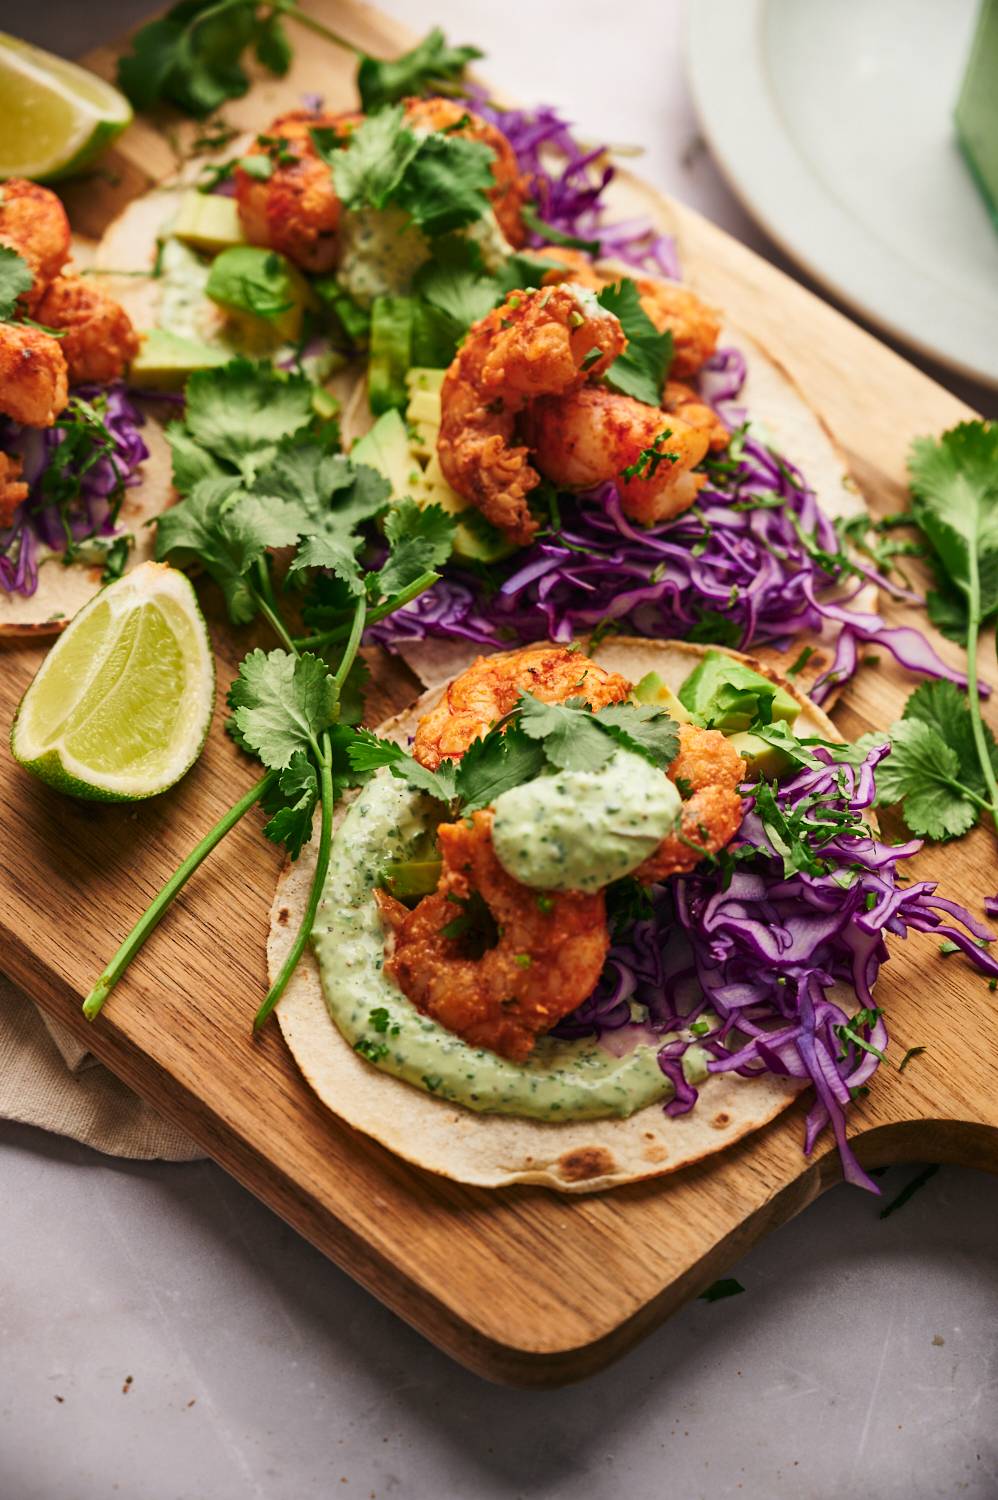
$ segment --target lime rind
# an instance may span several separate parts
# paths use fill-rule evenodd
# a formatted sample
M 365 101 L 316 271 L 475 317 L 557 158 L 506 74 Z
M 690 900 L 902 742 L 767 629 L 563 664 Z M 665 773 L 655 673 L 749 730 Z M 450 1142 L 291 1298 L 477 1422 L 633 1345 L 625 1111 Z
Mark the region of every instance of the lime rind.
M 88 800 L 131 801 L 157 795 L 176 783 L 197 760 L 209 729 L 214 701 L 214 662 L 205 624 L 192 587 L 185 575 L 163 564 L 147 562 L 101 592 L 81 610 L 51 650 L 21 701 L 11 732 L 11 750 L 19 764 L 61 792 Z

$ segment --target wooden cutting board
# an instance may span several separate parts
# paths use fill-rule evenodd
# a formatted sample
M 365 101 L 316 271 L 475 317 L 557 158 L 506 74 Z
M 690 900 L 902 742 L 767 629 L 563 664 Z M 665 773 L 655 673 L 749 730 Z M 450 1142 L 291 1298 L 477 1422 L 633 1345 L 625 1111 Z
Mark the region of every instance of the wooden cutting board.
M 0 750 L 0 965 L 145 1098 L 188 1130 L 219 1163 L 396 1312 L 464 1364 L 493 1379 L 539 1386 L 579 1379 L 607 1363 L 729 1267 L 762 1233 L 779 1225 L 839 1179 L 838 1159 L 827 1140 L 809 1163 L 801 1155 L 803 1105 L 733 1149 L 679 1175 L 589 1198 L 562 1198 L 537 1188 L 485 1193 L 437 1179 L 397 1160 L 326 1113 L 302 1082 L 275 1026 L 254 1042 L 249 1023 L 265 987 L 264 943 L 279 856 L 261 838 L 252 814 L 193 879 L 92 1028 L 80 1018 L 79 1000 L 135 918 L 180 859 L 252 779 L 252 770 L 221 731 L 222 691 L 252 637 L 230 630 L 208 588 L 203 593 L 219 658 L 219 713 L 201 762 L 172 793 L 132 809 L 74 804 L 31 779 Z M 949 394 L 821 301 L 692 212 L 630 179 L 620 186 L 621 209 L 640 206 L 676 233 L 689 280 L 770 348 L 790 369 L 847 451 L 853 472 L 877 512 L 895 511 L 904 504 L 903 456 L 913 434 L 939 430 L 972 413 Z M 949 1160 L 998 1169 L 998 1051 L 995 996 L 961 958 L 942 959 L 936 940 L 917 936 L 894 948 L 877 993 L 893 1033 L 892 1057 L 918 1044 L 928 1049 L 904 1071 L 882 1068 L 869 1097 L 853 1111 L 850 1129 L 866 1166 L 915 1159 Z M 127 199 L 173 171 L 177 158 L 166 137 L 145 119 L 132 126 L 110 164 L 119 181 L 88 180 L 66 192 L 77 229 L 96 235 Z M 337 108 L 352 104 L 352 60 L 299 33 L 294 71 L 283 81 L 265 80 L 225 114 L 236 124 L 259 128 L 310 90 Z M 914 869 L 973 907 L 998 888 L 994 835 L 981 831 L 919 858 Z M 883 660 L 851 687 L 835 717 L 848 736 L 892 722 L 913 682 Z M 316 0 L 309 8 L 359 45 L 387 56 L 411 43 L 398 25 L 355 3 Z M 13 643 L 0 655 L 0 719 L 5 727 L 44 650 Z M 370 704 L 371 723 L 413 696 L 408 673 L 380 657 Z M 88 60 L 108 77 L 118 48 L 108 48 Z M 173 140 L 189 142 L 194 128 L 183 122 Z

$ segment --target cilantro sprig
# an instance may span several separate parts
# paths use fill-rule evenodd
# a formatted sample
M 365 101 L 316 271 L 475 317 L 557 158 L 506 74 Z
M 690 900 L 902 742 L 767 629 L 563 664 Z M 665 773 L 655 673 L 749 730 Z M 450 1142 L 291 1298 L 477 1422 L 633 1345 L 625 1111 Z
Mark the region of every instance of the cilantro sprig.
M 454 521 L 437 506 L 422 508 L 405 498 L 389 507 L 390 487 L 378 472 L 335 451 L 336 423 L 315 421 L 314 389 L 301 377 L 286 377 L 268 365 L 239 360 L 188 381 L 185 416 L 170 429 L 175 479 L 183 498 L 158 519 L 156 556 L 181 566 L 194 565 L 219 583 L 234 624 L 262 617 L 280 642 L 277 649 L 248 652 L 229 691 L 229 732 L 240 749 L 260 763 L 264 774 L 209 831 L 149 905 L 86 999 L 83 1013 L 92 1018 L 186 881 L 250 808 L 260 802 L 268 815 L 263 834 L 295 860 L 319 823 L 316 865 L 303 919 L 283 965 L 255 1018 L 260 1026 L 281 997 L 310 937 L 329 863 L 334 806 L 345 789 L 366 777 L 349 759 L 362 709 L 360 691 L 366 670 L 358 654 L 365 625 L 408 602 L 439 579 L 437 568 L 450 554 Z M 312 639 L 295 640 L 279 591 L 274 552 L 284 553 L 284 587 L 307 600 L 303 613 L 329 627 Z
M 998 424 L 975 421 L 960 424 L 936 439 L 920 438 L 913 443 L 908 462 L 912 498 L 911 517 L 930 547 L 946 585 L 945 612 L 951 635 L 963 631 L 970 689 L 966 698 L 949 684 L 930 684 L 911 695 L 903 720 L 891 730 L 894 748 L 880 775 L 881 798 L 903 802 L 905 818 L 913 831 L 938 840 L 966 832 L 984 808 L 998 821 L 998 762 L 994 739 L 982 719 L 977 669 L 980 634 L 984 625 L 998 616 Z
M 244 61 L 249 54 L 274 76 L 283 77 L 288 71 L 294 54 L 283 20 L 289 19 L 358 58 L 358 83 L 365 112 L 412 94 L 440 91 L 459 79 L 467 63 L 483 54 L 473 47 L 452 47 L 436 27 L 412 50 L 392 62 L 373 58 L 315 19 L 292 0 L 179 0 L 164 16 L 138 29 L 130 52 L 118 61 L 118 83 L 133 105 L 142 111 L 166 101 L 197 118 L 207 117 L 228 100 L 242 97 L 251 85 Z
M 660 406 L 663 389 L 673 357 L 673 338 L 670 331 L 659 333 L 641 305 L 639 292 L 633 279 L 626 278 L 598 292 L 597 298 L 601 306 L 618 318 L 628 342 L 626 349 L 612 364 L 606 375 L 607 383 L 615 390 L 654 407 Z

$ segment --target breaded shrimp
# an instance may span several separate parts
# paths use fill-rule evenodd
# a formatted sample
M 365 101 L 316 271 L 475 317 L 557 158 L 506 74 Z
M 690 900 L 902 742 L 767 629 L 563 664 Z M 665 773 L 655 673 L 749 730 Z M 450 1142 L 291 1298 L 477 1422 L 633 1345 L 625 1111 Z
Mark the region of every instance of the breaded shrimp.
M 29 487 L 21 478 L 22 461 L 20 457 L 0 452 L 0 528 L 6 528 L 11 525 L 18 506 L 27 498 Z
M 681 381 L 669 379 L 665 384 L 662 402 L 663 410 L 678 417 L 689 426 L 705 431 L 708 435 L 709 449 L 712 453 L 720 452 L 727 448 L 731 439 L 730 431 L 712 407 L 704 403 L 698 392 L 690 385 Z
M 67 363 L 58 341 L 39 329 L 12 323 L 2 323 L 0 327 L 0 412 L 25 425 L 35 427 L 51 426 L 66 404 L 68 397 Z
M 647 525 L 674 516 L 691 507 L 707 477 L 692 472 L 708 451 L 709 433 L 655 407 L 602 387 L 588 386 L 570 393 L 536 400 L 525 413 L 520 427 L 539 471 L 561 489 L 586 489 L 609 480 L 617 485 L 625 514 Z
M 455 100 L 440 97 L 412 98 L 405 100 L 405 118 L 407 125 L 417 133 L 441 131 L 487 145 L 493 152 L 492 174 L 496 183 L 489 196 L 496 218 L 507 241 L 516 249 L 525 243 L 526 233 L 521 215 L 523 204 L 529 195 L 529 180 L 520 172 L 515 152 L 503 132 Z
M 545 703 L 563 702 L 570 697 L 580 697 L 595 710 L 628 698 L 632 685 L 622 676 L 607 671 L 578 652 L 543 643 L 507 653 L 480 657 L 448 685 L 438 703 L 418 722 L 412 754 L 423 765 L 435 770 L 446 757 L 458 758 L 495 723 L 512 710 L 522 692 L 528 692 Z
M 319 157 L 311 133 L 314 128 L 333 129 L 344 137 L 364 119 L 356 113 L 332 115 L 300 110 L 277 117 L 265 133 L 259 135 L 247 155 L 268 157 L 272 167 L 267 179 L 255 178 L 239 166 L 234 175 L 239 216 L 249 242 L 279 251 L 308 273 L 328 272 L 337 261 L 341 206 L 328 164 Z
M 67 215 L 58 197 L 48 189 L 25 179 L 11 178 L 0 185 L 0 243 L 16 251 L 27 263 L 35 278 L 33 286 L 23 299 L 26 310 L 31 314 L 49 284 L 58 274 L 70 255 L 71 233 Z
M 672 373 L 681 378 L 695 375 L 716 350 L 721 325 L 718 313 L 686 287 L 663 279 L 636 275 L 631 278 L 635 281 L 642 307 L 659 332 L 672 332 L 674 349 Z M 553 284 L 566 279 L 598 290 L 621 279 L 624 272 L 608 272 L 597 268 L 582 252 L 551 246 L 540 248 L 536 253 L 559 263 L 565 270 L 554 270 L 543 278 L 547 284 Z
M 437 828 L 443 864 L 439 887 L 410 911 L 381 890 L 375 892 L 384 920 L 394 933 L 394 944 L 384 968 L 418 1009 L 472 1044 L 520 1062 L 529 1057 L 537 1038 L 591 994 L 598 981 L 610 946 L 603 893 L 553 892 L 540 904 L 537 892 L 519 884 L 500 865 L 491 843 L 492 813 L 478 811 L 469 819 Z M 474 925 L 476 895 L 488 910 L 490 930 L 444 935 L 463 914 Z
M 679 753 L 667 772 L 684 797 L 679 830 L 665 839 L 658 848 L 635 872 L 635 879 L 647 884 L 660 882 L 670 876 L 692 870 L 706 854 L 716 854 L 728 844 L 737 832 L 742 820 L 742 801 L 736 790 L 746 773 L 744 761 L 730 741 L 721 732 L 681 723 Z
M 90 382 L 107 383 L 121 377 L 138 352 L 139 340 L 126 311 L 101 288 L 76 276 L 59 276 L 51 284 L 38 304 L 35 316 L 44 326 L 66 332 L 58 342 L 66 362 L 71 384 Z
M 617 319 L 599 308 L 589 294 L 569 286 L 510 293 L 503 304 L 473 325 L 446 374 L 441 391 L 441 421 L 437 452 L 445 476 L 455 490 L 473 503 L 510 540 L 521 546 L 529 542 L 538 526 L 528 509 L 527 496 L 539 482 L 539 474 L 529 465 L 527 448 L 514 445 L 515 416 L 537 397 L 580 390 L 586 381 L 602 375 L 627 344 Z

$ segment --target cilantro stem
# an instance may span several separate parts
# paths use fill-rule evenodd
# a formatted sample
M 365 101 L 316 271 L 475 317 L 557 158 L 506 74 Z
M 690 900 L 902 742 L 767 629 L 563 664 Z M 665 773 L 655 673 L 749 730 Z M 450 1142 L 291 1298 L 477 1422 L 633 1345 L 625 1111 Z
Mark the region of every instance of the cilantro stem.
M 291 18 L 318 35 L 358 57 L 364 57 L 362 50 L 325 26 L 303 11 L 291 0 L 277 0 L 273 9 Z
M 990 798 L 989 806 L 993 817 L 998 821 L 998 784 L 986 741 L 980 703 L 977 668 L 977 658 L 981 617 L 981 593 L 978 548 L 970 545 L 967 549 L 968 559 L 968 623 L 966 652 L 967 656 L 968 703 L 975 746 L 982 773 Z
M 410 602 L 435 584 L 441 575 L 431 570 L 420 575 L 390 600 L 369 609 L 366 614 L 365 625 L 376 623 Z M 312 636 L 295 638 L 294 645 L 299 649 L 318 650 L 347 638 L 353 627 L 347 624 L 343 624 Z
M 292 655 L 299 655 L 298 650 L 288 632 L 277 610 L 265 561 L 261 557 L 257 564 L 257 573 L 258 583 L 256 587 L 250 585 L 254 599 L 260 610 L 282 643 Z
M 365 597 L 361 597 L 357 603 L 348 638 L 339 664 L 333 678 L 334 684 L 339 695 L 356 658 L 365 626 L 367 613 L 367 602 Z
M 163 916 L 175 897 L 198 867 L 243 816 L 266 792 L 279 775 L 278 771 L 269 771 L 228 810 L 190 853 L 153 900 L 122 944 L 83 1003 L 83 1012 L 88 1020 L 93 1020 L 101 1009 L 110 992 Z
M 321 808 L 321 825 L 316 865 L 305 913 L 290 949 L 275 981 L 254 1018 L 254 1031 L 258 1031 L 279 1001 L 300 961 L 311 935 L 329 865 L 331 847 L 334 794 L 332 775 L 332 749 L 328 730 L 322 733 L 319 759 Z

